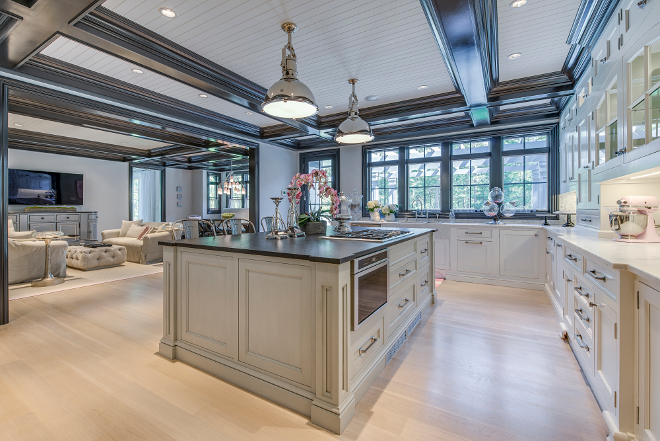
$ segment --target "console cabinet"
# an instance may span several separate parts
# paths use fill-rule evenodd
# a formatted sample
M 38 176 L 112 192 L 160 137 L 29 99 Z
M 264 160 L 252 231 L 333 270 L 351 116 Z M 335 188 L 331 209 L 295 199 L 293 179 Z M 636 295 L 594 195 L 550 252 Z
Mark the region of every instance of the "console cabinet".
M 35 231 L 39 232 L 48 231 L 61 231 L 68 236 L 80 236 L 81 239 L 92 240 L 98 240 L 98 212 L 64 212 L 50 211 L 46 213 L 32 212 L 18 212 L 10 213 L 8 218 L 13 220 L 16 231 Z

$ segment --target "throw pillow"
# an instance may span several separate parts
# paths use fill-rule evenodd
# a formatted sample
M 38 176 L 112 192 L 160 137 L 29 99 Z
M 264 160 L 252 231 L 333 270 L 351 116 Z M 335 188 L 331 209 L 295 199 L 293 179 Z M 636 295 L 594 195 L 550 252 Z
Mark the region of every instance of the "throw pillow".
M 132 224 L 126 233 L 125 237 L 140 239 L 141 239 L 150 231 L 151 227 L 147 226 L 143 226 Z
M 120 237 L 126 237 L 126 235 L 132 224 L 141 225 L 143 221 L 143 219 L 138 219 L 140 220 L 128 221 L 122 221 L 122 226 L 120 232 Z

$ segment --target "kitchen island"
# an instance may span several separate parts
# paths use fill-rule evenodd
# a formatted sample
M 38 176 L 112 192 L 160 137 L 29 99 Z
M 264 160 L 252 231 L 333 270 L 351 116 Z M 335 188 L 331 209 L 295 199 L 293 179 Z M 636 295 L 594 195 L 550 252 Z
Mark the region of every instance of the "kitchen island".
M 341 433 L 353 416 L 358 402 L 421 319 L 421 311 L 435 299 L 433 276 L 433 229 L 411 229 L 409 234 L 384 242 L 325 239 L 318 236 L 281 240 L 267 240 L 263 233 L 160 242 L 164 247 L 164 327 L 159 352 L 166 357 L 182 361 L 310 417 L 312 422 L 335 433 Z

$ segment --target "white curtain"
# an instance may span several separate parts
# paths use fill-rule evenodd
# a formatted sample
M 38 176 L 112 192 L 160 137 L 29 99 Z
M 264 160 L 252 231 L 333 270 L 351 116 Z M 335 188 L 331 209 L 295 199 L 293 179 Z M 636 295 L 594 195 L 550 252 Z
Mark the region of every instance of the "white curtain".
M 157 170 L 133 168 L 133 215 L 134 219 L 142 219 L 146 222 L 162 222 L 161 216 L 162 212 L 161 205 L 162 200 L 161 195 L 162 188 L 161 183 L 161 171 Z

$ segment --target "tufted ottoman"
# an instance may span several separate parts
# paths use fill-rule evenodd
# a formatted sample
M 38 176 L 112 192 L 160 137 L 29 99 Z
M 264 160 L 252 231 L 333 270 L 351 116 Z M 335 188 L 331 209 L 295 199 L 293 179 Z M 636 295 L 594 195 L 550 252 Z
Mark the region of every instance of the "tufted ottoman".
M 88 248 L 81 246 L 70 246 L 67 251 L 66 256 L 66 266 L 82 270 L 87 270 L 117 266 L 121 265 L 126 261 L 127 253 L 126 248 L 122 246 L 116 246 L 93 248 Z

